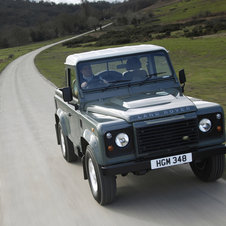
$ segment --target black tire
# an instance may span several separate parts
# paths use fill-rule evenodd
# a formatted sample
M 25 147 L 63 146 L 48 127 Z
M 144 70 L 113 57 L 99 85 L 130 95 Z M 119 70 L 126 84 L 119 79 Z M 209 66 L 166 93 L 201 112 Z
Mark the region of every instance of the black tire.
M 190 163 L 191 168 L 194 173 L 196 176 L 196 177 L 205 182 L 211 182 L 215 181 L 220 178 L 221 178 L 224 171 L 225 165 L 225 156 L 224 154 L 222 155 L 212 156 L 212 157 L 201 159 L 201 160 L 197 162 L 194 161 Z
M 91 191 L 95 199 L 99 204 L 104 205 L 111 203 L 115 200 L 116 194 L 116 177 L 114 176 L 103 176 L 100 166 L 97 163 L 92 150 L 89 145 L 87 147 L 85 157 L 85 161 L 88 178 Z
M 73 144 L 69 138 L 65 135 L 64 135 L 62 131 L 62 127 L 61 124 L 58 125 L 59 137 L 61 148 L 62 154 L 64 158 L 67 162 L 75 162 L 78 158 L 76 154 L 74 153 L 74 149 Z

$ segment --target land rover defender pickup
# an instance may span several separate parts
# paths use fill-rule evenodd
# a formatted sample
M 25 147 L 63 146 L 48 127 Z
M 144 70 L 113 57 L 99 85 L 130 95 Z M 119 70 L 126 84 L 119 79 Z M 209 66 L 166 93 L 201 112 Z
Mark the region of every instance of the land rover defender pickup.
M 71 55 L 66 58 L 66 87 L 55 89 L 55 125 L 58 144 L 61 145 L 62 154 L 66 161 L 71 162 L 81 158 L 83 167 L 84 179 L 88 179 L 91 191 L 96 201 L 102 205 L 114 202 L 116 195 L 116 175 L 126 175 L 130 172 L 140 176 L 151 170 L 189 163 L 194 174 L 203 181 L 208 182 L 217 180 L 222 176 L 224 169 L 226 148 L 224 143 L 225 139 L 224 113 L 222 108 L 219 104 L 205 101 L 184 95 L 184 87 L 186 80 L 184 69 L 179 71 L 179 80 L 177 77 L 167 51 L 165 48 L 153 45 L 136 45 L 99 50 Z

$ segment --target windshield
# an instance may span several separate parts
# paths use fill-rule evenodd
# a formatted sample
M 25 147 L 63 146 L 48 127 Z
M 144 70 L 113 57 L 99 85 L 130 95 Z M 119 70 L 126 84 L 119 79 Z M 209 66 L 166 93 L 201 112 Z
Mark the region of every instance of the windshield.
M 167 78 L 173 75 L 173 71 L 172 70 L 166 54 L 164 51 L 157 51 L 159 52 L 154 52 L 142 54 L 130 55 L 92 61 L 79 63 L 78 67 L 79 73 L 80 86 L 83 90 L 87 90 L 99 88 L 103 88 L 105 90 L 111 87 L 138 82 L 142 84 L 152 80 L 162 78 L 162 79 Z

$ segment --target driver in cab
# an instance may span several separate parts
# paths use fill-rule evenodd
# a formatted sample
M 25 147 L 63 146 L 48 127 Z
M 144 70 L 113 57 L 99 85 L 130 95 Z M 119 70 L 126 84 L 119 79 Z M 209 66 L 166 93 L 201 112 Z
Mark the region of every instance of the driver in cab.
M 83 64 L 80 66 L 81 78 L 80 76 L 81 87 L 82 89 L 86 89 L 93 84 L 94 86 L 94 84 L 98 84 L 99 81 L 99 84 L 104 83 L 104 84 L 108 84 L 108 82 L 104 79 L 101 78 L 101 76 L 94 76 L 92 72 L 92 69 L 89 63 L 85 64 Z

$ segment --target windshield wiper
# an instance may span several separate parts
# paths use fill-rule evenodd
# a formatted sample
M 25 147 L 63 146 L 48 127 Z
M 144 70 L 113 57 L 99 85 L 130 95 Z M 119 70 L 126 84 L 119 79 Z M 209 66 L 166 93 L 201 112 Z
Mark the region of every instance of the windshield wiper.
M 151 76 L 158 76 L 156 75 L 167 73 L 165 72 L 158 72 L 160 73 L 155 73 L 148 75 L 148 77 L 144 80 L 141 82 L 140 86 L 141 86 L 147 81 L 153 77 Z
M 103 89 L 102 88 L 102 92 L 106 91 L 107 89 L 118 83 L 127 82 L 132 80 L 118 80 L 109 82 L 110 84 L 108 86 Z

